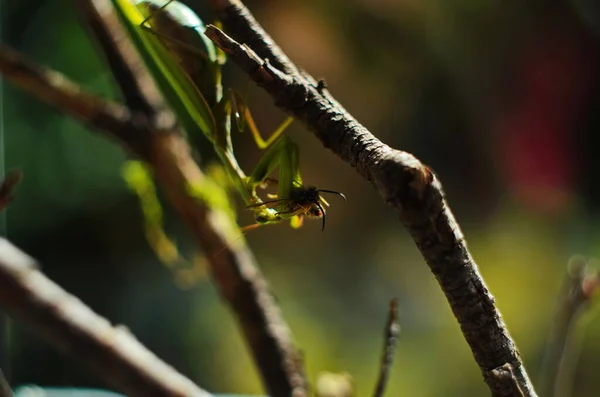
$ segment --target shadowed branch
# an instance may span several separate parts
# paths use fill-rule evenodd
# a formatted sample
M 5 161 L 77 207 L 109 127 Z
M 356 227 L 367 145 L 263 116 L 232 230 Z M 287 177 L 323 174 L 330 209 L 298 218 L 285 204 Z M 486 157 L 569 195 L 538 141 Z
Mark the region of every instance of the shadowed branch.
M 233 0 L 213 0 L 213 4 L 227 31 L 240 35 L 232 38 L 214 26 L 208 26 L 205 34 L 260 86 L 270 94 L 275 104 L 305 124 L 325 146 L 354 168 L 377 189 L 385 202 L 395 208 L 441 287 L 489 387 L 494 392 L 496 384 L 489 382 L 489 372 L 508 363 L 525 395 L 530 397 L 536 394 L 520 359 L 520 355 L 496 307 L 492 296 L 467 248 L 464 237 L 445 199 L 441 183 L 430 169 L 409 153 L 394 149 L 383 143 L 357 121 L 314 80 L 291 65 L 279 48 L 271 46 L 272 41 L 241 2 Z M 261 43 L 256 48 L 238 43 Z
M 100 376 L 109 384 L 131 397 L 163 396 L 168 397 L 210 397 L 211 395 L 180 374 L 149 351 L 123 326 L 114 327 L 105 319 L 95 313 L 74 296 L 66 292 L 40 272 L 33 260 L 5 239 L 0 238 L 0 307 L 12 317 L 30 326 L 34 332 L 65 354 L 77 360 Z

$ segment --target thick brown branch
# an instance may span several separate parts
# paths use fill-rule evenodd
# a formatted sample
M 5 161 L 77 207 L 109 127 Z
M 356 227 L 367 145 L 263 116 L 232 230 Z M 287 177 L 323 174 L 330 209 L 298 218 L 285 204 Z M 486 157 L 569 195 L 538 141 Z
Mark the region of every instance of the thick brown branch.
M 536 395 L 524 369 L 518 352 L 476 264 L 468 251 L 463 235 L 445 200 L 441 184 L 430 169 L 409 153 L 393 149 L 381 142 L 342 108 L 322 94 L 300 74 L 285 74 L 263 60 L 247 47 L 239 44 L 214 26 L 207 26 L 206 34 L 238 64 L 254 81 L 271 95 L 277 105 L 307 125 L 321 142 L 373 184 L 385 201 L 397 210 L 401 220 L 408 229 L 443 291 L 483 374 L 507 363 L 511 365 L 521 388 L 527 397 Z M 495 384 L 487 382 L 493 392 Z
M 58 286 L 40 272 L 32 259 L 4 239 L 0 238 L 0 307 L 17 320 L 31 326 L 33 331 L 51 343 L 59 350 L 77 360 L 99 375 L 116 389 L 130 396 L 146 397 L 150 396 L 181 397 L 210 397 L 209 393 L 203 390 L 161 360 L 148 350 L 124 327 L 114 327 L 105 319 L 99 316 L 75 297 Z
M 227 214 L 220 210 L 207 208 L 186 192 L 188 186 L 201 184 L 204 177 L 190 155 L 190 148 L 180 134 L 166 134 L 155 137 L 149 161 L 154 168 L 157 180 L 165 188 L 165 192 L 173 205 L 191 229 L 197 241 L 209 254 L 208 258 L 213 276 L 222 294 L 231 306 L 237 316 L 249 346 L 261 372 L 265 386 L 272 397 L 288 397 L 295 391 L 294 396 L 306 396 L 306 387 L 298 351 L 293 345 L 291 333 L 281 314 L 270 291 L 270 287 L 259 269 L 251 252 L 246 246 L 244 240 L 239 239 L 239 228 L 233 228 Z

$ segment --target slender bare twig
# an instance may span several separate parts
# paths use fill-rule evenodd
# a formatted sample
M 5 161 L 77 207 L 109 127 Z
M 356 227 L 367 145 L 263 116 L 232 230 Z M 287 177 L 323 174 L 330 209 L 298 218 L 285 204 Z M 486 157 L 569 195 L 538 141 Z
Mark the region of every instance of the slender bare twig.
M 14 191 L 16 187 L 22 178 L 22 172 L 19 170 L 10 171 L 0 185 L 0 211 L 2 211 L 9 205 L 13 198 Z
M 572 394 L 573 377 L 577 364 L 583 333 L 577 331 L 578 321 L 589 307 L 593 297 L 600 291 L 600 274 L 596 269 L 591 269 L 585 258 L 576 255 L 569 261 L 567 274 L 559 297 L 555 316 L 548 341 L 540 378 L 540 386 L 542 395 L 551 397 L 556 396 L 566 397 Z
M 391 148 L 379 140 L 349 114 L 325 90 L 321 90 L 303 74 L 286 68 L 288 75 L 271 65 L 278 56 L 278 51 L 268 49 L 268 36 L 255 21 L 244 31 L 249 35 L 260 34 L 263 38 L 262 54 L 270 58 L 262 58 L 247 46 L 243 46 L 215 27 L 209 25 L 205 33 L 243 70 L 273 97 L 275 104 L 305 124 L 324 145 L 349 164 L 374 185 L 386 203 L 395 208 L 443 290 L 485 380 L 491 379 L 487 373 L 507 363 L 510 364 L 522 390 L 527 397 L 536 396 L 535 392 L 521 361 L 519 353 L 507 329 L 475 262 L 468 251 L 464 237 L 445 199 L 441 184 L 432 171 L 411 154 Z M 245 7 L 238 1 L 216 0 L 220 4 L 235 4 L 235 7 L 223 8 L 224 12 Z M 245 9 L 245 17 L 235 19 L 236 23 L 247 23 L 250 13 Z M 240 31 L 239 27 L 224 24 L 226 30 Z M 253 42 L 253 37 L 237 37 L 244 42 Z M 495 385 L 488 381 L 488 385 L 493 392 Z
M 27 324 L 40 336 L 47 340 L 64 353 L 74 358 L 102 377 L 108 383 L 128 396 L 203 397 L 210 397 L 209 393 L 203 390 L 161 360 L 148 350 L 124 327 L 114 327 L 105 319 L 99 316 L 74 296 L 69 294 L 40 272 L 32 259 L 5 239 L 0 238 L 0 307 L 17 320 Z
M 398 303 L 396 298 L 390 301 L 389 307 L 388 320 L 386 324 L 385 332 L 384 347 L 381 360 L 379 375 L 373 397 L 383 397 L 384 395 L 393 361 L 397 341 L 400 331 L 400 327 L 398 323 Z

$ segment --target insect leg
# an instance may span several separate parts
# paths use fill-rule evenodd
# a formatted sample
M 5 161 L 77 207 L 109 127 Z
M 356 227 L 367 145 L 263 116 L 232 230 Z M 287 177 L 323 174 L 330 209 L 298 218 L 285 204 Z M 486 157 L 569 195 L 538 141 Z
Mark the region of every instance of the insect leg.
M 262 136 L 253 118 L 249 109 L 245 104 L 245 100 L 237 92 L 230 91 L 231 100 L 238 130 L 242 131 L 247 127 L 252 135 L 255 142 L 260 149 L 265 149 L 271 146 L 285 131 L 294 120 L 293 117 L 286 118 L 274 132 L 265 140 Z

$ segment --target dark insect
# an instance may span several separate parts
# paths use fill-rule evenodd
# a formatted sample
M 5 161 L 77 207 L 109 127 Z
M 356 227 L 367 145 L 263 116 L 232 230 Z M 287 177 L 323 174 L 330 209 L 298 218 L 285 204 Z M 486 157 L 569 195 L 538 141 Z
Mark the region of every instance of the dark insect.
M 277 205 L 278 206 L 276 215 L 285 215 L 285 219 L 294 216 L 311 218 L 315 219 L 322 218 L 322 230 L 324 230 L 326 222 L 326 213 L 325 209 L 329 204 L 319 193 L 335 194 L 346 200 L 345 194 L 335 191 L 320 189 L 313 187 L 300 186 L 293 188 L 289 198 L 281 199 L 275 199 L 247 206 L 247 208 L 255 208 L 265 206 Z M 265 223 L 267 220 L 257 218 L 257 223 Z

